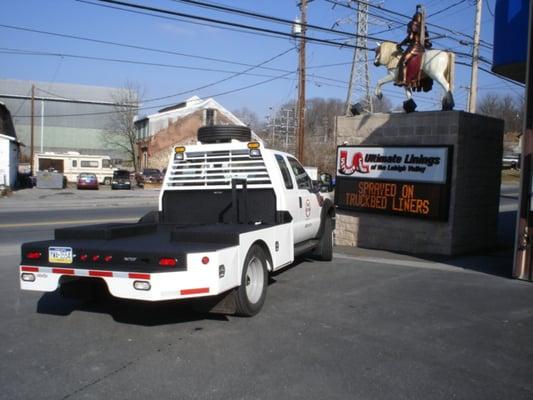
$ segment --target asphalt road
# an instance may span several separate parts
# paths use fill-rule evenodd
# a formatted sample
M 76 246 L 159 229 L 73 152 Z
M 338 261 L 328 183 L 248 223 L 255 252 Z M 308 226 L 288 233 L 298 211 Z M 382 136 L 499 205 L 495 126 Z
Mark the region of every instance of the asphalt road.
M 205 399 L 474 399 L 533 399 L 533 348 L 530 341 L 533 328 L 533 285 L 504 278 L 486 271 L 422 261 L 369 260 L 338 254 L 333 263 L 304 260 L 272 278 L 265 307 L 258 316 L 248 319 L 195 313 L 184 303 L 147 304 L 109 298 L 96 302 L 64 300 L 55 293 L 22 292 L 18 285 L 18 250 L 13 247 L 19 240 L 35 240 L 51 236 L 53 229 L 47 222 L 136 217 L 147 210 L 140 207 L 126 210 L 75 210 L 71 215 L 54 211 L 7 216 L 4 212 L 0 232 L 0 399 L 144 399 L 148 398 Z M 44 223 L 37 226 L 21 225 L 34 221 Z

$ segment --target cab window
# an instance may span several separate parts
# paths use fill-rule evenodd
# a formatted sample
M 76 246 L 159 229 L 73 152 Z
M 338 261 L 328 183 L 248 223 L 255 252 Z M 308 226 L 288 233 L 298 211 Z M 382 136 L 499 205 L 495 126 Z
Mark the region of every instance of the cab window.
M 307 174 L 305 170 L 295 158 L 287 157 L 288 161 L 290 165 L 296 180 L 297 185 L 299 189 L 306 189 L 310 190 L 312 187 L 312 183 L 310 178 Z
M 281 172 L 284 182 L 286 188 L 289 189 L 293 189 L 293 185 L 292 178 L 291 178 L 289 170 L 283 157 L 279 154 L 275 154 L 275 157 Z

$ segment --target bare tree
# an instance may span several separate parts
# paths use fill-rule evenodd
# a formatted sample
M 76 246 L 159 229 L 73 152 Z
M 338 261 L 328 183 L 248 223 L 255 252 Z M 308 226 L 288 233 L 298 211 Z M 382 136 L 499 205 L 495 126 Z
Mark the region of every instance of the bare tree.
M 114 101 L 114 109 L 109 126 L 105 130 L 103 136 L 103 140 L 107 147 L 123 154 L 127 156 L 127 161 L 131 162 L 135 171 L 137 171 L 137 135 L 134 123 L 135 118 L 138 112 L 139 100 L 141 96 L 141 92 L 140 85 L 131 82 L 127 82 L 124 86 L 111 94 Z
M 259 119 L 256 113 L 246 107 L 243 107 L 234 111 L 233 110 L 233 114 L 237 116 L 239 119 L 253 130 L 255 130 L 259 128 L 260 122 L 259 124 Z
M 522 96 L 513 97 L 509 95 L 500 95 L 493 93 L 489 93 L 483 97 L 479 103 L 478 108 L 479 113 L 489 116 L 499 118 L 503 120 L 505 125 L 504 132 L 509 133 L 513 132 L 516 133 L 521 132 L 522 126 L 524 107 L 524 100 Z

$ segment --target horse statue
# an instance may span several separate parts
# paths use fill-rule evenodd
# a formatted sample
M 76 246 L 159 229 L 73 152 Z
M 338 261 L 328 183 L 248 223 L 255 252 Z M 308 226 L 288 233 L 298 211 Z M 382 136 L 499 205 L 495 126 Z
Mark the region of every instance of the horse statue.
M 440 50 L 435 50 L 431 49 L 424 52 L 421 64 L 421 72 L 424 76 L 433 80 L 440 84 L 445 93 L 442 99 L 442 110 L 452 110 L 455 104 L 452 93 L 452 89 L 454 77 L 454 67 L 455 57 L 454 53 Z M 381 86 L 387 83 L 396 81 L 398 76 L 399 63 L 402 53 L 397 47 L 397 43 L 386 41 L 376 46 L 374 66 L 386 66 L 388 71 L 388 75 L 378 81 L 375 90 L 375 94 L 380 100 L 382 97 Z M 412 100 L 412 88 L 409 86 L 404 86 L 407 99 L 403 105 L 405 111 L 410 112 L 414 111 L 416 107 L 416 103 Z

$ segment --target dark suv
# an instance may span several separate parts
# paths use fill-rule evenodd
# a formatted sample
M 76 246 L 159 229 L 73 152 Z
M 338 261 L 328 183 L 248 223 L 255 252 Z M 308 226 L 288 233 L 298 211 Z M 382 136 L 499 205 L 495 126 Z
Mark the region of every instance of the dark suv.
M 144 186 L 144 183 L 162 183 L 164 176 L 159 169 L 151 168 L 144 168 L 143 171 L 135 176 L 136 182 L 138 186 Z
M 112 190 L 122 189 L 126 189 L 128 190 L 132 189 L 132 183 L 130 177 L 130 172 L 126 170 L 115 170 L 113 173 L 113 177 L 111 187 Z

